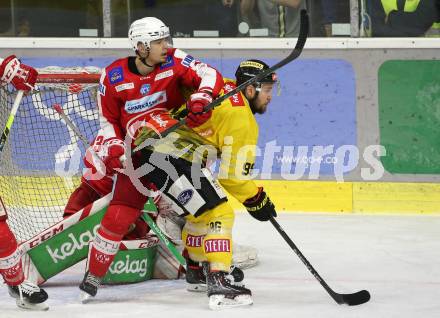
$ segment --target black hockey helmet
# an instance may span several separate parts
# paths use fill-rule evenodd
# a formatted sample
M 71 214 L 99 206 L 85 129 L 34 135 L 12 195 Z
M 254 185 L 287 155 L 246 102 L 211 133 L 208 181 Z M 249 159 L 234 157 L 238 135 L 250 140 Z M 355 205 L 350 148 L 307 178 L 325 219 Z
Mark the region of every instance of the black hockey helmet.
M 237 86 L 254 77 L 261 73 L 269 68 L 267 64 L 262 61 L 254 59 L 252 59 L 241 62 L 236 71 L 235 75 L 237 82 Z M 259 81 L 252 84 L 257 87 L 261 86 L 261 83 L 277 83 L 277 76 L 275 72 L 272 72 L 265 77 Z

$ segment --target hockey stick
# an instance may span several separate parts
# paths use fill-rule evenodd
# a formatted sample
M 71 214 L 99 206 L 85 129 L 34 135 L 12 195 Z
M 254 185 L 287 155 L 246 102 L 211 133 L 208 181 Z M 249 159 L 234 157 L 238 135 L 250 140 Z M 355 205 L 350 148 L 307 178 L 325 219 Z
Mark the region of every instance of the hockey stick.
M 206 112 L 221 104 L 225 100 L 242 91 L 248 86 L 264 78 L 275 71 L 294 60 L 298 58 L 301 54 L 303 49 L 306 42 L 309 31 L 309 18 L 308 14 L 306 10 L 301 10 L 300 19 L 300 30 L 296 45 L 292 52 L 288 56 L 271 67 L 252 78 L 241 84 L 226 94 L 221 96 L 205 107 L 204 112 Z M 179 122 L 172 126 L 162 132 L 163 137 L 167 135 L 178 128 L 186 123 L 185 117 L 179 121 Z M 143 147 L 138 147 L 139 149 Z
M 146 211 L 143 211 L 143 218 L 147 223 L 149 226 L 157 236 L 179 262 L 182 266 L 186 267 L 186 263 L 185 259 L 177 249 L 170 241 L 161 230 L 153 220 L 148 214 Z
M 23 90 L 19 90 L 14 101 L 10 114 L 8 118 L 4 129 L 0 140 L 0 153 L 1 153 L 5 145 L 15 118 L 19 106 L 23 97 L 24 92 Z
M 8 118 L 0 140 L 0 156 L 2 152 L 6 143 L 12 126 L 15 119 L 15 116 L 24 94 L 24 90 L 19 90 L 15 98 L 10 114 Z M 7 211 L 2 199 L 0 198 L 0 220 L 4 220 L 7 219 Z
M 147 212 L 143 211 L 143 218 L 155 234 L 160 239 L 182 266 L 186 266 L 186 262 L 184 258 L 181 254 L 176 248 L 173 243 L 170 242 L 166 236 L 156 224 L 148 214 Z M 80 139 L 84 144 L 86 148 L 90 145 L 87 139 L 79 130 L 70 119 L 64 112 L 60 105 L 56 104 L 53 107 L 61 117 Z M 92 155 L 96 156 L 100 160 L 101 160 L 95 152 L 91 151 Z
M 307 268 L 336 302 L 339 304 L 346 304 L 350 306 L 360 305 L 369 301 L 370 299 L 370 293 L 366 290 L 362 290 L 358 292 L 349 294 L 339 294 L 332 290 L 324 280 L 313 267 L 290 238 L 276 220 L 271 216 L 270 221 L 283 238 L 300 259 L 306 266 Z

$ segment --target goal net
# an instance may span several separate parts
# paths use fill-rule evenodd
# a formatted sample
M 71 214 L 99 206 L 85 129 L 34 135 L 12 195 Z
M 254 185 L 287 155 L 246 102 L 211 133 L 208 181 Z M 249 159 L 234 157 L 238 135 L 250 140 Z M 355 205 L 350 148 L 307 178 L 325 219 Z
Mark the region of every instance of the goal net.
M 99 129 L 96 97 L 101 70 L 95 67 L 71 68 L 48 67 L 40 70 L 36 89 L 23 97 L 13 124 L 6 144 L 0 156 L 0 195 L 8 214 L 8 222 L 19 242 L 26 240 L 62 219 L 63 210 L 70 195 L 80 182 L 83 167 L 82 158 L 86 148 L 68 125 L 63 121 L 53 107 L 60 104 L 64 112 L 84 135 L 91 141 Z M 0 90 L 0 128 L 4 128 L 17 92 L 9 85 L 1 85 Z

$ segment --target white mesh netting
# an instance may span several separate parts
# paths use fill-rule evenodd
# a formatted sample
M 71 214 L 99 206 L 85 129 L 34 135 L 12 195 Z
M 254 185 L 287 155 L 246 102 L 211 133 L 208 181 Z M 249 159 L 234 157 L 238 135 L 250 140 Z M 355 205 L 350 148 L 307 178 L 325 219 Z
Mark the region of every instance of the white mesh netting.
M 64 207 L 70 194 L 78 186 L 83 167 L 82 158 L 86 148 L 53 108 L 55 104 L 61 105 L 65 113 L 88 139 L 92 140 L 98 129 L 98 114 L 96 99 L 100 69 L 95 67 L 75 68 L 48 67 L 38 70 L 40 74 L 36 89 L 22 99 L 5 147 L 0 155 L 0 194 L 8 213 L 8 223 L 19 241 L 25 240 L 37 234 L 51 225 L 61 220 Z M 1 85 L 0 90 L 0 128 L 4 128 L 17 92 L 9 85 Z

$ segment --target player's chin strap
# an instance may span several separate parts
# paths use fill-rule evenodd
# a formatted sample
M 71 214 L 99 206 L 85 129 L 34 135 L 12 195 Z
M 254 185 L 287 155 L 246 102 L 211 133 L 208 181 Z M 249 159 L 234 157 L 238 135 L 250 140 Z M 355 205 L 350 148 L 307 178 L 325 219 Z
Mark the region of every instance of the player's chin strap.
M 146 57 L 141 57 L 141 56 L 138 51 L 137 49 L 136 52 L 136 53 L 142 63 L 146 66 L 152 68 L 154 68 L 154 66 L 150 65 L 146 62 L 147 57 L 148 58 L 150 51 L 149 47 L 148 49 L 147 47 L 147 53 L 148 53 Z
M 146 58 L 140 58 L 140 61 L 146 66 L 152 68 L 154 68 L 154 66 L 150 65 L 146 62 Z

